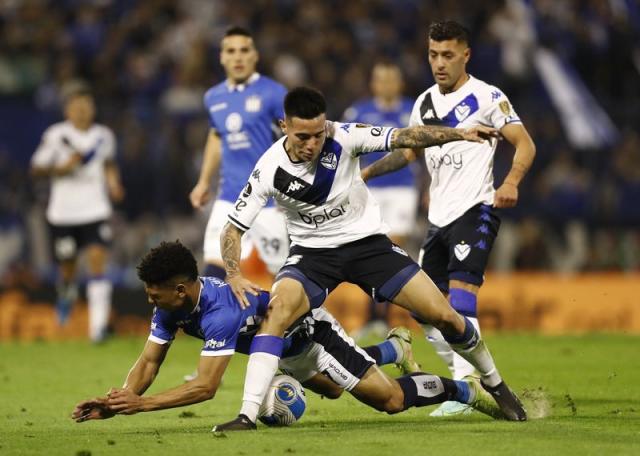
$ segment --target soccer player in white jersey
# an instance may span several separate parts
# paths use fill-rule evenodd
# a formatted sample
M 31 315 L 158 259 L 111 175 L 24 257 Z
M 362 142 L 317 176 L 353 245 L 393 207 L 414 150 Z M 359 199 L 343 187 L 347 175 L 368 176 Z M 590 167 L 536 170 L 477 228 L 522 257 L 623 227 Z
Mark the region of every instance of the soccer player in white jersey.
M 448 302 L 429 278 L 411 258 L 384 235 L 386 228 L 381 219 L 379 208 L 360 176 L 358 157 L 364 153 L 407 147 L 424 147 L 460 140 L 481 142 L 496 135 L 495 129 L 479 126 L 467 130 L 428 126 L 394 128 L 332 122 L 326 120 L 326 103 L 322 94 L 312 89 L 300 87 L 290 91 L 284 99 L 285 119 L 281 125 L 285 136 L 279 140 L 262 156 L 238 200 L 222 233 L 221 246 L 228 282 L 242 306 L 249 305 L 244 292 L 258 293 L 258 287 L 243 277 L 239 268 L 242 234 L 250 228 L 256 216 L 271 196 L 285 213 L 292 244 L 287 261 L 276 277 L 266 317 L 252 343 L 245 381 L 243 404 L 238 417 L 227 423 L 213 427 L 215 431 L 252 429 L 271 379 L 275 373 L 283 350 L 283 335 L 287 327 L 309 311 L 322 305 L 327 295 L 344 280 L 361 286 L 366 293 L 409 309 L 441 330 L 451 345 L 479 370 L 484 387 L 496 398 L 508 420 L 526 420 L 525 411 L 503 381 L 488 350 L 470 322 L 452 309 Z M 417 395 L 429 396 L 428 385 L 420 383 Z M 405 384 L 409 395 L 412 384 Z
M 452 307 L 471 321 L 479 333 L 477 313 L 477 295 L 483 280 L 488 258 L 500 225 L 498 209 L 512 207 L 517 203 L 519 185 L 535 158 L 535 145 L 505 94 L 499 89 L 475 78 L 466 72 L 466 65 L 470 57 L 468 31 L 461 25 L 451 21 L 432 23 L 429 32 L 429 61 L 436 84 L 419 96 L 414 105 L 410 125 L 440 125 L 462 128 L 484 125 L 493 126 L 516 150 L 511 168 L 501 185 L 494 190 L 492 169 L 496 142 L 456 142 L 403 154 L 393 154 L 363 170 L 363 178 L 367 179 L 398 169 L 423 153 L 431 177 L 429 217 L 430 227 L 421 251 L 420 260 L 422 268 L 448 297 Z M 438 354 L 447 364 L 454 378 L 458 379 L 473 373 L 474 367 L 455 353 L 437 328 L 427 324 L 425 330 L 427 338 L 434 346 Z M 444 416 L 466 412 L 467 407 L 457 403 L 447 402 L 433 412 L 431 416 Z
M 201 208 L 209 201 L 211 179 L 219 170 L 219 186 L 204 236 L 204 259 L 206 263 L 205 275 L 224 279 L 225 274 L 220 253 L 220 234 L 229 212 L 259 158 L 279 135 L 278 122 L 284 116 L 282 103 L 286 92 L 285 87 L 273 80 L 255 71 L 259 56 L 249 31 L 239 27 L 232 27 L 226 33 L 221 43 L 220 60 L 226 75 L 226 80 L 210 88 L 204 96 L 204 103 L 209 116 L 210 128 L 198 182 L 190 193 L 190 200 L 194 208 Z M 275 274 L 285 261 L 288 250 L 288 237 L 283 215 L 270 203 L 259 215 L 251 231 L 243 241 L 244 258 L 251 253 L 251 245 L 255 247 L 271 273 Z
M 112 131 L 106 126 L 94 123 L 95 111 L 94 99 L 85 86 L 77 85 L 64 94 L 64 107 L 65 121 L 51 126 L 44 132 L 42 140 L 31 161 L 32 173 L 36 177 L 51 177 L 51 190 L 46 215 L 52 231 L 54 256 L 59 265 L 58 297 L 56 305 L 60 324 L 66 323 L 72 305 L 77 297 L 76 270 L 76 259 L 81 250 L 86 249 L 89 276 L 87 286 L 87 295 L 89 310 L 89 334 L 92 341 L 98 342 L 104 339 L 108 325 L 111 305 L 112 284 L 105 275 L 108 256 L 108 249 L 112 236 L 109 220 L 112 214 L 111 200 L 118 202 L 123 199 L 124 193 L 115 159 L 115 140 Z

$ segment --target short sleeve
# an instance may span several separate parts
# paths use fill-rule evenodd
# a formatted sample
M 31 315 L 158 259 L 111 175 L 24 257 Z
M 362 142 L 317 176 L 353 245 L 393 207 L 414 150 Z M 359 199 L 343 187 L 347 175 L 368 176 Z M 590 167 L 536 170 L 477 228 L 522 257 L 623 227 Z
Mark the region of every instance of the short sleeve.
M 210 128 L 215 130 L 220 132 L 220 128 L 216 125 L 214 116 L 210 109 L 209 92 L 206 92 L 203 98 L 203 101 L 204 107 L 207 113 Z
M 250 175 L 248 181 L 235 202 L 233 207 L 228 216 L 229 221 L 235 226 L 241 230 L 246 231 L 250 228 L 261 209 L 266 205 L 269 198 L 271 196 L 269 187 L 266 184 L 268 170 L 264 169 L 263 164 L 266 160 L 260 159 Z
M 422 96 L 417 99 L 412 108 L 409 120 L 409 126 L 416 126 L 423 125 L 423 124 L 420 113 L 420 107 L 422 100 L 424 97 Z
M 58 135 L 56 135 L 53 129 L 49 128 L 44 132 L 40 143 L 31 159 L 31 165 L 35 167 L 48 167 L 54 165 L 57 144 L 56 143 Z
M 348 134 L 349 141 L 351 148 L 351 154 L 355 157 L 371 152 L 390 151 L 391 134 L 396 128 L 352 123 L 346 123 L 342 124 L 336 123 L 335 126 L 336 130 L 340 129 L 344 131 Z
M 504 93 L 495 88 L 493 88 L 491 99 L 492 100 L 487 110 L 485 111 L 484 116 L 491 126 L 495 128 L 500 129 L 506 125 L 512 123 L 522 123 L 510 102 Z
M 171 320 L 166 312 L 158 308 L 155 308 L 151 323 L 151 330 L 148 339 L 158 344 L 164 345 L 172 342 L 175 337 L 175 333 L 177 332 L 177 327 Z
M 112 130 L 105 127 L 103 149 L 104 156 L 106 160 L 115 160 L 116 156 L 116 143 L 115 136 Z

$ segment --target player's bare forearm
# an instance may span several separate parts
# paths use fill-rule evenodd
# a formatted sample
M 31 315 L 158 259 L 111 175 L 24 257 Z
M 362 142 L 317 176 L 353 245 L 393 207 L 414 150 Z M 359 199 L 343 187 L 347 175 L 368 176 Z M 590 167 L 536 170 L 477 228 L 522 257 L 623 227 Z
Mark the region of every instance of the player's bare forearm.
M 521 125 L 514 125 L 505 127 L 500 131 L 506 139 L 515 147 L 515 152 L 511 168 L 503 182 L 505 184 L 518 186 L 530 168 L 536 155 L 536 147 L 525 128 Z
M 361 176 L 365 182 L 372 178 L 382 175 L 387 174 L 402 168 L 415 159 L 416 157 L 415 153 L 410 149 L 395 149 L 390 153 L 365 168 L 361 172 Z
M 143 394 L 153 382 L 159 370 L 160 365 L 155 363 L 148 362 L 140 358 L 139 358 L 129 372 L 122 388 L 128 389 L 137 394 Z
M 227 277 L 231 277 L 240 275 L 241 241 L 242 234 L 244 233 L 231 223 L 227 223 L 224 228 L 221 234 L 221 249 L 223 262 Z
M 453 141 L 465 139 L 461 130 L 445 127 L 421 125 L 398 129 L 394 131 L 391 141 L 391 149 L 404 148 L 423 148 L 447 143 Z

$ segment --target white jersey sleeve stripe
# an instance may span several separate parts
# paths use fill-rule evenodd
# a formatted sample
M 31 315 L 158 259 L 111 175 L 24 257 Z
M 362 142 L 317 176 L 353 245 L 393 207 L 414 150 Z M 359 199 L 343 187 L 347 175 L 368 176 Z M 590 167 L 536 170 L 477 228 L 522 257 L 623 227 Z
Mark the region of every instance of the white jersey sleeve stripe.
M 148 340 L 149 340 L 160 345 L 164 345 L 170 343 L 170 341 L 162 339 L 158 337 L 151 334 L 150 334 L 148 338 Z
M 229 356 L 234 354 L 236 350 L 232 349 L 225 349 L 227 350 L 212 351 L 202 350 L 201 352 L 201 356 L 217 357 L 218 356 Z

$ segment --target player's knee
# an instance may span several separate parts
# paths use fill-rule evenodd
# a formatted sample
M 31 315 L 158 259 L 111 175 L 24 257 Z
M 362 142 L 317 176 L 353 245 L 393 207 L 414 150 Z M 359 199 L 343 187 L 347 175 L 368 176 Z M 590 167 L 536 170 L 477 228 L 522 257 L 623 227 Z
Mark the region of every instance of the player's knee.
M 338 388 L 333 389 L 323 392 L 323 397 L 333 400 L 337 399 L 341 397 L 343 393 L 343 389 L 338 387 Z
M 384 411 L 389 414 L 395 414 L 404 411 L 404 395 L 402 390 L 397 383 L 391 390 L 389 395 L 384 405 Z

